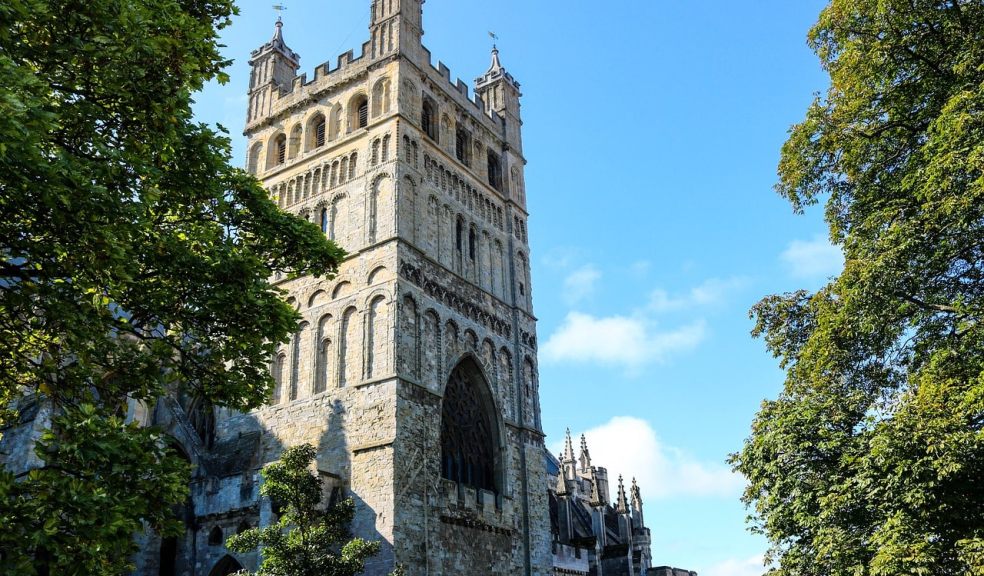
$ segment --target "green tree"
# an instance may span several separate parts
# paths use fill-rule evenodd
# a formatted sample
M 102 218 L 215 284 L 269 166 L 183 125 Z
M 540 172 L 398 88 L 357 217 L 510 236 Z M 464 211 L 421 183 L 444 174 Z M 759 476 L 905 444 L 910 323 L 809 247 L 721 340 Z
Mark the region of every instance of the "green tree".
M 753 528 L 769 539 L 773 575 L 984 574 L 984 326 L 984 62 L 984 4 L 978 0 L 831 0 L 808 38 L 831 78 L 829 90 L 809 107 L 804 122 L 794 126 L 782 151 L 777 189 L 799 211 L 824 200 L 831 239 L 843 249 L 846 262 L 841 274 L 816 293 L 798 292 L 767 297 L 753 307 L 754 335 L 762 337 L 788 373 L 782 394 L 762 406 L 743 449 L 732 457 L 732 465 L 749 479 L 743 500 L 753 509 Z
M 170 507 L 186 498 L 188 469 L 171 454 L 159 432 L 125 423 L 128 402 L 152 403 L 179 388 L 209 405 L 246 410 L 264 403 L 272 386 L 267 364 L 277 346 L 296 329 L 298 316 L 268 279 L 272 273 L 331 275 L 343 255 L 316 227 L 280 211 L 252 176 L 230 166 L 230 142 L 223 132 L 192 121 L 192 94 L 210 80 L 226 81 L 216 36 L 236 10 L 231 0 L 6 0 L 0 3 L 0 408 L 0 430 L 17 423 L 23 398 L 33 398 L 54 416 L 36 451 L 43 465 L 15 480 L 8 461 L 0 470 L 0 574 L 121 574 L 134 550 L 133 534 L 147 525 L 168 534 L 177 531 Z
M 278 522 L 265 528 L 253 528 L 229 538 L 226 544 L 230 550 L 241 553 L 248 553 L 263 545 L 263 559 L 257 576 L 353 576 L 362 573 L 365 561 L 379 552 L 380 544 L 352 537 L 348 529 L 354 514 L 354 503 L 350 498 L 327 507 L 322 505 L 323 490 L 321 478 L 308 469 L 316 454 L 315 448 L 308 444 L 286 449 L 280 461 L 264 468 L 262 474 L 264 481 L 259 492 L 283 508 Z

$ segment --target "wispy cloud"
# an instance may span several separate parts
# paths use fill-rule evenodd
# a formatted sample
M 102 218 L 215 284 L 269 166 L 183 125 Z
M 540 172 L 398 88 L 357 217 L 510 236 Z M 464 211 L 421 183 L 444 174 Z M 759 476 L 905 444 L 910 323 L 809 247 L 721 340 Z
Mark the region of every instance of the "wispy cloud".
M 694 349 L 705 337 L 705 322 L 701 320 L 670 330 L 662 330 L 652 322 L 642 317 L 619 316 L 597 317 L 578 312 L 570 312 L 564 322 L 548 339 L 541 349 L 546 359 L 555 361 L 594 362 L 612 365 L 622 365 L 629 368 L 638 368 L 648 363 L 662 361 L 671 353 Z
M 748 281 L 740 276 L 726 279 L 713 278 L 705 281 L 699 285 L 692 288 L 687 293 L 672 295 L 663 289 L 658 289 L 651 292 L 648 307 L 652 311 L 658 313 L 716 305 L 722 303 L 730 293 L 746 285 Z
M 743 559 L 739 558 L 729 559 L 706 568 L 700 571 L 701 576 L 760 576 L 766 572 L 762 555 L 758 555 Z
M 793 277 L 801 279 L 823 279 L 841 272 L 844 262 L 843 254 L 839 247 L 833 245 L 824 237 L 819 235 L 808 241 L 798 240 L 792 241 L 782 253 L 780 258 Z
M 582 260 L 582 256 L 580 250 L 572 247 L 564 246 L 552 248 L 549 252 L 542 257 L 543 264 L 548 268 L 556 270 L 561 270 L 569 268 L 580 260 Z
M 635 417 L 619 416 L 600 426 L 584 431 L 591 454 L 597 457 L 594 464 L 608 469 L 613 498 L 619 474 L 624 476 L 627 485 L 636 477 L 644 500 L 683 497 L 736 497 L 743 484 L 743 480 L 722 463 L 700 461 L 688 453 L 662 442 L 653 428 L 647 421 Z M 561 448 L 561 440 L 550 446 L 557 454 Z
M 565 278 L 563 286 L 563 297 L 565 302 L 569 305 L 574 305 L 588 297 L 594 292 L 597 283 L 601 277 L 600 271 L 592 265 L 588 264 L 581 267 L 572 272 Z
M 578 310 L 570 311 L 560 326 L 546 339 L 542 349 L 543 359 L 556 362 L 593 363 L 626 368 L 630 372 L 637 372 L 646 365 L 666 361 L 674 354 L 690 351 L 695 348 L 706 338 L 708 330 L 705 315 L 710 308 L 724 302 L 729 294 L 747 283 L 743 278 L 709 279 L 686 291 L 676 294 L 660 289 L 652 291 L 641 305 L 624 313 L 597 315 Z M 574 305 L 593 293 L 601 275 L 593 266 L 587 265 L 573 272 L 564 282 L 563 298 L 570 305 Z

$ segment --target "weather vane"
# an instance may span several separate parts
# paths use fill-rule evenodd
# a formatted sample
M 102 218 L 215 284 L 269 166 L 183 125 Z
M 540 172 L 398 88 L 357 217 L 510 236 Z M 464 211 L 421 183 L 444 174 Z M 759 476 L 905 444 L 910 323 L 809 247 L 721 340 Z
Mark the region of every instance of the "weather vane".
M 278 5 L 273 5 L 272 8 L 278 12 L 278 21 L 281 20 L 283 11 L 287 10 L 286 6 L 282 4 L 276 4 Z
M 490 31 L 488 33 L 490 37 L 493 41 L 493 48 L 496 48 L 496 45 L 499 38 L 494 32 Z

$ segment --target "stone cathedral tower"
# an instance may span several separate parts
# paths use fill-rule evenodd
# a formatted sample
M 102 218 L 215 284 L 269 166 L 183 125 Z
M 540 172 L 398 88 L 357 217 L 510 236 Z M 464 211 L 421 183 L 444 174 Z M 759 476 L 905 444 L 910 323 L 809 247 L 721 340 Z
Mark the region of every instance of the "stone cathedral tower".
M 354 497 L 357 504 L 356 535 L 384 541 L 383 553 L 368 567 L 366 574 L 384 574 L 400 563 L 413 575 L 549 574 L 551 540 L 537 376 L 535 319 L 532 315 L 519 86 L 493 50 L 491 67 L 475 82 L 474 94 L 442 64 L 435 68 L 422 42 L 422 0 L 376 0 L 371 3 L 370 38 L 357 59 L 351 51 L 315 69 L 313 77 L 297 74 L 301 58 L 287 46 L 279 20 L 273 38 L 253 53 L 247 117 L 248 165 L 283 209 L 315 222 L 349 254 L 336 279 L 276 279 L 305 319 L 295 337 L 271 362 L 277 387 L 269 406 L 249 414 L 218 413 L 211 427 L 178 405 L 152 417 L 171 431 L 197 466 L 188 538 L 178 542 L 149 542 L 143 573 L 158 573 L 222 575 L 239 566 L 254 567 L 257 557 L 230 557 L 220 542 L 241 527 L 270 524 L 277 510 L 258 496 L 259 468 L 277 458 L 284 447 L 308 442 L 318 446 L 317 467 L 334 494 Z

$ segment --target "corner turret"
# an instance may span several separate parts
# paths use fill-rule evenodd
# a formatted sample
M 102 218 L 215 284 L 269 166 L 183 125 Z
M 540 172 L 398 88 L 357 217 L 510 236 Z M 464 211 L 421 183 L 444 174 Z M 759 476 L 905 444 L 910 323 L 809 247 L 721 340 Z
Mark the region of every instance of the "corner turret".
M 288 90 L 300 66 L 300 56 L 288 47 L 283 38 L 283 20 L 279 17 L 275 24 L 275 31 L 271 40 L 252 52 L 249 62 L 251 69 L 250 87 L 248 92 L 249 100 L 247 115 L 247 125 L 270 113 L 274 91 Z
M 520 91 L 520 85 L 507 70 L 501 64 L 498 48 L 494 46 L 492 52 L 492 58 L 490 67 L 485 74 L 475 80 L 475 91 L 483 99 L 487 113 L 496 112 L 505 122 L 506 141 L 518 154 L 522 156 L 522 143 L 521 130 L 522 124 L 520 99 L 522 95 Z

